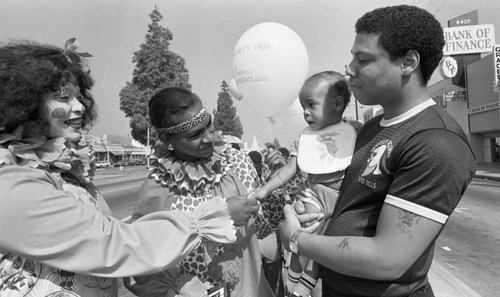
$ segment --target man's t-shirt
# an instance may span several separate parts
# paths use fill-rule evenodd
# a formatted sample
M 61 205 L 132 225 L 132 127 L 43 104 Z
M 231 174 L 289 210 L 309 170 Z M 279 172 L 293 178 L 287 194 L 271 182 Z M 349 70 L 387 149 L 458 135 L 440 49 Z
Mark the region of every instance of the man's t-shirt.
M 329 236 L 362 236 L 371 237 L 375 235 L 378 220 L 383 203 L 387 203 L 438 222 L 444 225 L 463 195 L 474 174 L 476 165 L 473 153 L 465 135 L 459 125 L 430 99 L 397 118 L 386 121 L 380 115 L 365 124 L 358 137 L 351 165 L 347 170 L 334 213 L 325 232 Z M 377 281 L 347 276 L 323 267 L 321 273 L 323 281 L 323 296 L 405 296 L 427 284 L 427 273 L 432 262 L 434 247 L 433 242 L 406 273 L 395 281 Z

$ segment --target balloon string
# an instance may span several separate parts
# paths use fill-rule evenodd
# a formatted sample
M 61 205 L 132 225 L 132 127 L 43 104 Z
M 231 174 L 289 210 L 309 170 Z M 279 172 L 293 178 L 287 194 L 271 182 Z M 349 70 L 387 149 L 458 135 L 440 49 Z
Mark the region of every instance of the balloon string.
M 279 174 L 279 169 L 275 174 L 278 178 L 281 184 L 281 188 L 285 195 L 285 203 L 290 204 L 292 202 L 289 194 L 286 188 L 284 183 Z

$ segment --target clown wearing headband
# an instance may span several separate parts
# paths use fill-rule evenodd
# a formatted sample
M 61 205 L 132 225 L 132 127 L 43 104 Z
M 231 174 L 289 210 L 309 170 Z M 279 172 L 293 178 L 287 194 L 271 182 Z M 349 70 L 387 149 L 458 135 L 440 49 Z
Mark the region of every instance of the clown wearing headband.
M 200 204 L 219 196 L 224 198 L 230 213 L 244 204 L 251 206 L 255 214 L 250 220 L 233 217 L 236 239 L 233 244 L 221 244 L 208 240 L 195 251 L 186 257 L 182 258 L 176 267 L 164 270 L 162 273 L 134 278 L 135 283 L 126 286 L 138 296 L 265 296 L 274 296 L 262 270 L 258 240 L 276 230 L 281 219 L 283 202 L 282 197 L 274 196 L 260 205 L 256 199 L 246 198 L 247 194 L 260 186 L 257 174 L 250 158 L 245 154 L 227 144 L 220 145 L 220 137 L 213 128 L 211 115 L 207 112 L 198 96 L 187 90 L 173 87 L 162 90 L 153 96 L 149 103 L 149 115 L 163 145 L 155 150 L 155 154 L 158 159 L 153 163 L 153 170 L 149 177 L 143 184 L 138 201 L 132 215 L 132 219 L 137 219 L 145 215 L 161 210 L 180 210 L 188 212 L 196 211 Z

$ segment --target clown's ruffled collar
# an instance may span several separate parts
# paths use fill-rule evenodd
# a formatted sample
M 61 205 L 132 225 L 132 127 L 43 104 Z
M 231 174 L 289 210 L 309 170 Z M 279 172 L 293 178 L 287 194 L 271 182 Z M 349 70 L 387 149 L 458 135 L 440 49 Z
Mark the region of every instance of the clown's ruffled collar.
M 77 179 L 77 182 L 85 184 L 90 182 L 95 172 L 95 167 L 93 164 L 92 155 L 89 147 L 79 147 L 71 148 L 69 143 L 64 137 L 49 139 L 42 135 L 38 135 L 27 137 L 23 136 L 23 126 L 21 126 L 11 133 L 0 131 L 0 167 L 11 165 L 23 166 L 33 168 L 38 168 L 60 173 L 68 173 L 73 179 Z
M 184 161 L 176 158 L 172 151 L 163 152 L 164 156 L 154 161 L 152 165 L 153 169 L 151 176 L 163 185 L 182 191 L 193 192 L 193 193 L 201 191 L 209 190 L 206 186 L 211 187 L 219 182 L 224 175 L 228 173 L 233 165 L 234 156 L 229 145 L 216 146 L 213 154 L 210 158 L 204 159 L 200 159 L 196 161 Z

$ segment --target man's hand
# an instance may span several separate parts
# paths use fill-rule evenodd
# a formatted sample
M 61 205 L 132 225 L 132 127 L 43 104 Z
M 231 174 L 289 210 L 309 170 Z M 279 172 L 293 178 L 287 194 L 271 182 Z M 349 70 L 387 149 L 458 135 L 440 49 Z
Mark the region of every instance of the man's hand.
M 235 197 L 230 198 L 226 199 L 227 206 L 235 226 L 245 225 L 252 216 L 253 214 L 257 214 L 260 208 L 260 204 L 255 198 Z
M 302 215 L 302 218 L 308 221 L 316 220 L 317 221 L 308 227 L 301 228 L 301 223 L 294 210 L 291 205 L 285 205 L 283 209 L 284 217 L 284 221 L 281 222 L 279 226 L 280 236 L 285 248 L 288 250 L 289 246 L 289 239 L 291 235 L 295 230 L 300 229 L 304 232 L 308 233 L 312 233 L 317 230 L 319 226 L 318 217 L 323 215 L 319 213 L 305 214 Z

